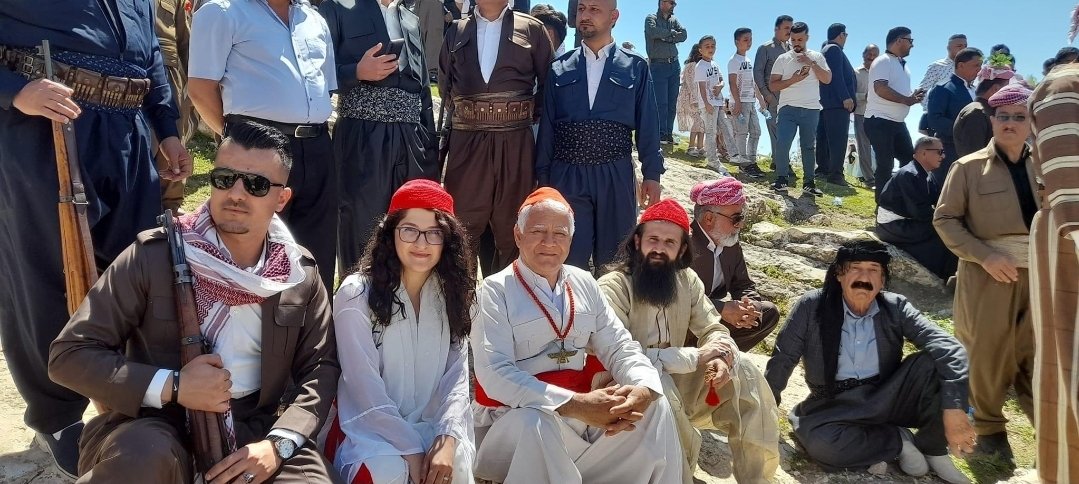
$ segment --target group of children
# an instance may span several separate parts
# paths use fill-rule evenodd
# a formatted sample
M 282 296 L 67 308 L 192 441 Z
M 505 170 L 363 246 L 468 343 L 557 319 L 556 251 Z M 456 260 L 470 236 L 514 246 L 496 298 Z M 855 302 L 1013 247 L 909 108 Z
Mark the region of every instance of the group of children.
M 763 177 L 763 173 L 756 165 L 757 144 L 761 133 L 757 112 L 769 116 L 754 78 L 752 61 L 746 55 L 752 44 L 752 31 L 746 27 L 735 30 L 734 40 L 737 51 L 730 59 L 727 65 L 731 95 L 727 100 L 722 92 L 725 85 L 722 70 L 715 59 L 716 39 L 710 35 L 704 36 L 694 45 L 684 66 L 678 102 L 678 122 L 680 130 L 690 132 L 688 155 L 698 157 L 707 157 L 709 167 L 725 175 L 729 175 L 722 162 L 742 167 L 743 172 L 754 178 Z

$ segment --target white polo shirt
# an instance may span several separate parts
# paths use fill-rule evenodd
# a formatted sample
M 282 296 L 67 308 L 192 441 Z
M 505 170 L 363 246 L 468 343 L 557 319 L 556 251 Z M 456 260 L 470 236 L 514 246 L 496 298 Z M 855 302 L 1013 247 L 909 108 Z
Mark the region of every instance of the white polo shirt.
M 913 92 L 911 86 L 911 75 L 909 70 L 901 59 L 889 53 L 885 53 L 874 60 L 869 71 L 869 79 L 867 97 L 867 105 L 864 117 L 869 118 L 874 117 L 886 119 L 895 122 L 903 123 L 910 110 L 910 106 L 885 99 L 876 94 L 874 86 L 877 80 L 888 80 L 888 86 L 899 94 L 905 96 L 910 96 Z
M 822 109 L 820 102 L 820 82 L 814 70 L 810 67 L 808 77 L 786 88 L 779 92 L 778 109 L 789 105 L 795 107 L 818 110 Z M 783 81 L 791 78 L 804 66 L 798 60 L 799 53 L 790 50 L 778 57 L 773 66 L 771 75 L 780 75 Z M 803 52 L 814 62 L 824 70 L 830 71 L 826 59 L 818 52 L 807 49 Z

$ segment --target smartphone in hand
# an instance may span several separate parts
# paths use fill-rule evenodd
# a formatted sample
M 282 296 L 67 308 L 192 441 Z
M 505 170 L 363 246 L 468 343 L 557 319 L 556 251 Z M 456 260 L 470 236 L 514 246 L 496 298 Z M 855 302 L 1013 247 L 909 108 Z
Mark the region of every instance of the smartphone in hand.
M 384 46 L 383 50 L 379 55 L 394 55 L 396 59 L 400 57 L 403 50 L 404 42 L 404 38 L 391 40 L 388 44 Z

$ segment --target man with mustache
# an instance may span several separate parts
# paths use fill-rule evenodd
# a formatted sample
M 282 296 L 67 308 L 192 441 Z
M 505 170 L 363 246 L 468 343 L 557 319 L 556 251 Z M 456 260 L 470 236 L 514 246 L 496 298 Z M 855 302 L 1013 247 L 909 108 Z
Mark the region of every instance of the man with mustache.
M 1011 84 L 999 90 L 988 101 L 992 114 L 993 137 L 988 146 L 957 161 L 950 170 L 934 214 L 934 226 L 947 247 L 959 257 L 954 305 L 955 334 L 967 349 L 971 365 L 970 391 L 980 452 L 999 455 L 1014 466 L 1011 448 L 1007 438 L 1003 408 L 1010 388 L 1014 387 L 1019 406 L 1033 423 L 1033 384 L 1035 349 L 1030 298 L 1029 255 L 1030 227 L 1039 206 L 1038 189 L 1031 162 L 1031 147 L 1026 143 L 1031 133 L 1027 103 L 1032 91 L 1019 84 Z
M 277 213 L 286 206 L 293 192 L 285 185 L 292 163 L 288 137 L 270 126 L 243 120 L 233 125 L 219 149 L 209 178 L 213 188 L 207 203 L 176 221 L 193 279 L 200 329 L 212 351 L 180 366 L 181 342 L 174 290 L 173 263 L 164 229 L 143 231 L 102 276 L 50 348 L 49 377 L 110 409 L 87 423 L 80 442 L 79 482 L 191 483 L 194 479 L 191 439 L 184 415 L 187 409 L 224 414 L 228 430 L 221 438 L 236 448 L 203 475 L 210 484 L 278 482 L 337 482 L 313 443 L 334 398 L 340 373 L 328 298 L 312 254 L 297 243 Z
M 681 449 L 677 442 L 676 425 L 658 373 L 602 296 L 600 288 L 589 272 L 565 264 L 575 232 L 575 215 L 566 199 L 553 188 L 541 187 L 531 194 L 521 206 L 514 232 L 521 256 L 504 270 L 485 279 L 480 293 L 479 312 L 471 332 L 475 364 L 476 478 L 508 483 L 559 483 L 669 484 L 682 482 Z
M 611 32 L 619 16 L 616 0 L 578 0 L 577 31 L 584 40 L 582 46 L 557 58 L 550 67 L 537 144 L 536 173 L 540 186 L 553 186 L 564 195 L 573 209 L 577 227 L 568 259 L 570 264 L 583 268 L 600 268 L 612 259 L 623 237 L 631 231 L 635 223 L 638 205 L 647 206 L 660 200 L 660 178 L 665 170 L 659 140 L 662 129 L 648 64 L 639 54 L 616 45 Z M 635 192 L 636 178 L 632 153 L 635 140 L 643 177 L 638 196 Z
M 691 189 L 690 200 L 694 203 L 692 233 L 693 262 L 691 266 L 704 284 L 705 293 L 720 313 L 723 322 L 741 351 L 749 351 L 768 336 L 775 329 L 780 317 L 778 309 L 772 302 L 763 301 L 748 273 L 746 260 L 739 242 L 739 233 L 745 221 L 744 211 L 746 200 L 742 183 L 733 177 L 724 177 L 717 180 L 700 182 Z
M 887 463 L 898 458 L 901 470 L 912 476 L 922 476 L 931 469 L 942 479 L 951 483 L 970 483 L 956 468 L 947 454 L 949 450 L 957 456 L 974 451 L 975 436 L 967 417 L 967 356 L 960 343 L 912 306 L 905 296 L 882 290 L 888 279 L 890 256 L 885 245 L 868 240 L 843 243 L 826 274 L 823 288 L 807 292 L 794 305 L 784 328 L 780 331 L 765 376 L 778 402 L 796 365 L 802 361 L 810 396 L 792 408 L 789 417 L 795 437 L 810 457 L 828 469 L 866 469 L 877 475 L 887 472 Z M 910 342 L 919 350 L 904 359 L 904 343 Z M 918 428 L 916 436 L 908 428 Z
M 623 243 L 618 261 L 610 266 L 611 271 L 598 280 L 608 302 L 635 340 L 645 347 L 645 353 L 659 371 L 665 394 L 672 405 L 683 453 L 683 483 L 692 483 L 701 444 L 700 429 L 726 430 L 734 458 L 733 475 L 739 483 L 768 483 L 779 465 L 777 407 L 758 367 L 740 357 L 738 349 L 728 330 L 720 321 L 720 314 L 708 299 L 704 284 L 689 266 L 694 257 L 690 240 L 690 221 L 685 209 L 672 199 L 666 199 L 645 210 L 635 230 Z M 691 334 L 694 343 L 686 342 Z

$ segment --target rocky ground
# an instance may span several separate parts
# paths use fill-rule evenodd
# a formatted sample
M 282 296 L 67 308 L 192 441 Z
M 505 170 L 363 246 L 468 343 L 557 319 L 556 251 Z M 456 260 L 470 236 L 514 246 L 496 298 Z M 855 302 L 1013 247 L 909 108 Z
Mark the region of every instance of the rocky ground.
M 747 212 L 750 223 L 742 238 L 751 271 L 761 293 L 785 309 L 799 294 L 821 284 L 827 264 L 833 259 L 837 244 L 853 238 L 870 236 L 866 231 L 851 228 L 870 226 L 871 221 L 833 211 L 824 214 L 816 204 L 833 203 L 831 199 L 798 199 L 774 195 L 762 184 L 750 184 Z M 49 456 L 32 444 L 33 432 L 22 424 L 23 403 L 12 382 L 4 360 L 0 357 L 0 483 L 24 483 L 47 484 L 69 482 L 53 470 Z M 863 472 L 825 473 L 794 448 L 784 417 L 780 427 L 784 433 L 781 445 L 782 463 L 775 482 L 783 483 L 922 483 L 941 482 L 933 477 L 915 479 L 905 476 L 893 465 L 889 474 L 877 477 Z M 923 310 L 938 318 L 950 317 L 951 295 L 938 279 L 897 250 L 892 267 L 891 289 L 907 295 Z M 729 449 L 722 433 L 707 432 L 696 475 L 698 482 L 711 484 L 732 482 Z M 668 170 L 664 177 L 664 193 L 677 199 L 688 207 L 688 189 L 698 181 L 716 177 L 716 173 L 678 163 L 668 163 Z M 797 368 L 784 395 L 783 402 L 798 402 L 808 394 L 801 371 Z M 1021 470 L 999 482 L 1037 482 L 1030 469 Z M 759 349 L 748 357 L 763 369 L 766 359 L 765 352 Z M 998 482 L 998 475 L 983 475 L 974 472 L 978 482 Z M 780 409 L 783 416 L 789 411 L 789 404 Z

